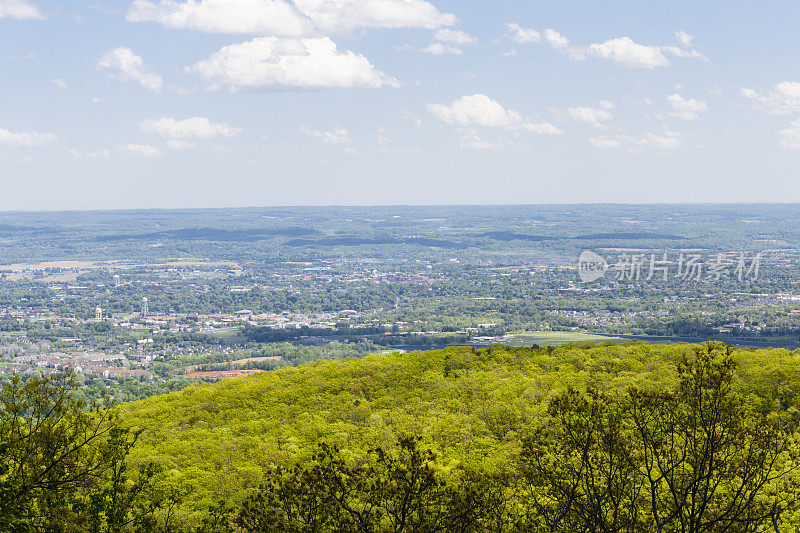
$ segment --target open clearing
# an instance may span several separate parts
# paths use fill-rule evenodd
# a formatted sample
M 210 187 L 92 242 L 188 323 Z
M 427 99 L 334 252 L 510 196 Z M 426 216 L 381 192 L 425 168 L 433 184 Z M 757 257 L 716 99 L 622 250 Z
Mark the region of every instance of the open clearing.
M 245 377 L 254 374 L 266 371 L 254 369 L 252 370 L 234 370 L 218 371 L 194 372 L 186 374 L 186 377 L 195 378 L 224 379 Z
M 534 344 L 543 345 L 559 345 L 574 342 L 600 342 L 609 340 L 621 342 L 625 342 L 626 339 L 610 336 L 606 336 L 580 332 L 530 332 L 528 333 L 514 335 L 507 343 L 512 346 L 530 346 Z

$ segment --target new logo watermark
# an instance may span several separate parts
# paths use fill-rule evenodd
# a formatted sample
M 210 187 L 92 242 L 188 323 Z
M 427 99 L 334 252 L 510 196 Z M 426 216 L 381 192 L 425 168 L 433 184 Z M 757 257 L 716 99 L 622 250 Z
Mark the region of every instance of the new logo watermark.
M 581 283 L 590 283 L 608 276 L 617 281 L 667 281 L 671 279 L 687 282 L 740 281 L 738 282 L 757 281 L 761 270 L 762 254 L 751 252 L 737 252 L 701 253 L 681 251 L 652 253 L 632 253 L 624 252 L 617 255 L 614 262 L 609 262 L 602 255 L 590 250 L 585 250 L 580 255 L 577 268 Z
M 586 250 L 580 256 L 578 264 L 578 271 L 580 279 L 582 283 L 590 283 L 604 277 L 606 272 L 609 268 L 607 261 L 600 255 L 592 251 Z

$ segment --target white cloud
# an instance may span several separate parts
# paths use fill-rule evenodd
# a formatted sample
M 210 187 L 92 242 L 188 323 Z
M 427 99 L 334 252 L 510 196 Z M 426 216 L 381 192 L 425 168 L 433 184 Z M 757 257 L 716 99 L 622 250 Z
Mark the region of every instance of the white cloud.
M 672 110 L 671 116 L 686 120 L 695 120 L 699 117 L 699 113 L 707 111 L 708 107 L 706 103 L 692 98 L 687 99 L 678 94 L 672 94 L 667 97 L 667 100 Z
M 675 31 L 675 36 L 682 45 L 687 48 L 692 46 L 693 36 L 683 31 Z
M 367 87 L 374 88 L 387 86 L 394 87 L 399 85 L 395 79 L 377 69 L 362 55 L 347 51 L 339 52 L 335 43 L 327 37 L 312 39 L 282 39 L 274 37 L 263 37 L 239 44 L 229 45 L 188 69 L 196 73 L 213 89 L 227 88 L 232 91 L 301 88 Z
M 444 28 L 436 31 L 434 35 L 434 39 L 440 42 L 434 42 L 425 48 L 417 49 L 412 46 L 408 45 L 398 48 L 404 50 L 416 50 L 422 53 L 433 55 L 463 55 L 463 50 L 459 47 L 473 44 L 478 41 L 464 31 Z
M 674 46 L 663 46 L 659 48 L 664 52 L 678 58 L 690 58 L 702 60 L 707 62 L 708 58 L 703 54 L 695 49 L 691 49 L 687 50 Z
M 601 44 L 591 44 L 587 49 L 587 53 L 592 56 L 613 61 L 627 67 L 652 69 L 656 67 L 669 65 L 669 61 L 664 55 L 659 47 L 655 46 L 647 46 L 636 43 L 628 37 L 623 37 L 609 40 Z
M 5 145 L 15 147 L 35 147 L 50 143 L 59 140 L 57 136 L 51 133 L 29 132 L 13 132 L 0 127 L 0 145 Z
M 162 0 L 158 3 L 147 0 L 134 0 L 127 15 L 127 20 L 131 22 L 153 21 L 172 29 L 188 29 L 212 33 L 239 34 L 253 34 L 283 36 L 303 36 L 311 34 L 314 30 L 310 21 L 284 0 L 189 0 L 182 2 L 171 0 Z
M 533 123 L 514 110 L 506 110 L 502 105 L 482 93 L 469 96 L 465 96 L 455 101 L 450 105 L 434 104 L 428 105 L 428 110 L 436 117 L 445 124 L 462 127 L 474 127 L 501 128 L 513 131 L 525 131 L 538 134 L 551 135 L 562 134 L 561 130 L 548 123 Z
M 434 39 L 443 42 L 452 44 L 465 46 L 475 44 L 478 40 L 464 31 L 445 28 L 437 30 L 434 34 Z
M 781 137 L 780 144 L 781 146 L 789 149 L 800 150 L 800 118 L 791 123 L 790 128 L 779 131 L 779 136 Z
M 668 131 L 663 134 L 649 133 L 635 141 L 635 145 L 639 148 L 648 149 L 675 150 L 680 148 L 683 143 L 678 133 Z
M 21 20 L 30 19 L 35 19 L 40 20 L 44 18 L 37 6 L 26 0 L 0 0 L 0 19 L 7 18 L 12 18 Z
M 740 94 L 752 100 L 755 106 L 768 112 L 774 114 L 785 114 L 800 111 L 800 83 L 787 81 L 776 84 L 774 88 L 765 93 L 759 93 L 754 90 L 746 88 L 741 89 Z
M 426 54 L 435 55 L 463 55 L 463 50 L 455 46 L 453 46 L 440 42 L 436 42 L 438 43 L 433 43 L 426 47 L 419 50 L 421 52 Z
M 651 69 L 669 65 L 670 61 L 665 55 L 670 55 L 680 58 L 693 58 L 708 61 L 707 57 L 695 49 L 686 50 L 675 46 L 651 46 L 638 44 L 628 37 L 623 37 L 609 40 L 601 44 L 590 44 L 585 51 L 588 55 L 613 61 L 623 66 L 631 68 L 642 68 Z
M 320 140 L 324 143 L 333 145 L 349 143 L 350 139 L 348 130 L 341 128 L 337 128 L 331 131 L 325 131 L 304 129 L 304 132 L 309 136 Z
M 570 41 L 560 33 L 552 29 L 546 29 L 543 34 L 544 40 L 545 42 L 555 49 L 566 49 L 570 48 Z
M 207 140 L 220 137 L 233 137 L 239 135 L 243 129 L 224 123 L 213 123 L 206 117 L 194 117 L 183 120 L 178 120 L 164 117 L 156 120 L 151 119 L 142 121 L 139 126 L 141 131 L 151 134 L 159 135 L 167 141 L 167 146 L 172 149 L 186 149 L 193 148 L 196 140 Z
M 123 153 L 142 156 L 147 158 L 154 157 L 161 155 L 164 152 L 159 148 L 151 145 L 131 144 L 126 144 L 118 147 L 118 150 Z
M 611 113 L 605 109 L 597 109 L 584 106 L 577 107 L 572 107 L 568 109 L 568 114 L 575 120 L 586 123 L 591 124 L 596 127 L 601 127 L 603 122 L 607 122 L 613 118 Z
M 662 134 L 652 133 L 648 133 L 640 137 L 625 135 L 618 135 L 610 137 L 601 137 L 590 139 L 590 144 L 594 147 L 600 149 L 616 149 L 627 147 L 630 152 L 640 152 L 648 150 L 667 151 L 673 151 L 681 148 L 683 144 L 681 137 L 677 132 L 666 130 Z
M 600 149 L 613 149 L 622 148 L 622 143 L 620 139 L 614 138 L 590 138 L 590 144 L 594 147 Z
M 458 21 L 454 14 L 442 13 L 434 6 L 425 0 L 293 0 L 296 6 L 302 14 L 310 18 L 318 28 L 326 32 L 347 33 L 357 29 L 380 28 L 414 28 L 433 29 L 455 25 Z
M 134 81 L 149 90 L 160 93 L 163 83 L 160 75 L 149 70 L 145 67 L 143 59 L 128 48 L 120 47 L 109 52 L 96 61 L 98 68 L 108 71 L 111 76 L 121 81 Z
M 134 22 L 152 21 L 174 29 L 189 29 L 212 33 L 242 34 L 290 37 L 306 37 L 319 35 L 320 31 L 336 33 L 349 33 L 357 29 L 376 28 L 417 28 L 434 29 L 457 24 L 455 15 L 442 13 L 435 7 L 425 0 L 295 0 L 293 5 L 285 0 L 188 0 L 184 2 L 173 0 L 134 0 L 127 15 L 127 20 Z
M 615 108 L 617 106 L 611 102 L 606 100 L 602 100 L 598 102 L 599 106 L 603 109 L 610 110 Z
M 517 44 L 533 43 L 537 43 L 541 41 L 541 33 L 534 29 L 523 28 L 523 27 L 516 23 L 508 23 L 507 28 L 508 32 L 507 37 Z
M 58 88 L 64 90 L 68 88 L 68 85 L 65 80 L 64 80 L 60 78 L 55 78 L 51 80 L 54 85 Z
M 693 49 L 685 49 L 675 46 L 650 46 L 637 43 L 628 37 L 621 37 L 585 46 L 577 46 L 570 43 L 569 39 L 554 29 L 545 29 L 542 33 L 533 29 L 525 29 L 514 23 L 508 25 L 509 32 L 508 37 L 517 43 L 534 42 L 543 42 L 558 52 L 564 53 L 576 61 L 582 61 L 589 57 L 593 57 L 609 60 L 629 68 L 645 68 L 650 69 L 670 65 L 667 55 L 683 58 L 694 58 L 707 61 L 706 57 L 698 51 Z

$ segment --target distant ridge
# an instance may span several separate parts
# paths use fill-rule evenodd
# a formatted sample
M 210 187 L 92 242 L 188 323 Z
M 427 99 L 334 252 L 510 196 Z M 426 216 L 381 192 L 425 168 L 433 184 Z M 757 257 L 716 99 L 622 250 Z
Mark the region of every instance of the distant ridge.
M 612 240 L 616 239 L 635 240 L 684 240 L 687 238 L 677 235 L 641 232 L 635 233 L 603 233 L 580 235 L 572 237 L 559 237 L 524 234 L 506 231 L 496 231 L 494 232 L 487 232 L 480 235 L 486 237 L 496 240 L 508 242 L 516 240 L 536 242 L 566 240 Z
M 102 241 L 146 240 L 159 239 L 190 240 L 201 240 L 231 242 L 240 242 L 255 241 L 277 236 L 288 237 L 296 237 L 314 234 L 318 232 L 312 229 L 299 227 L 288 227 L 290 228 L 231 230 L 208 228 L 191 228 L 158 232 L 126 235 L 122 234 L 99 236 L 95 240 Z

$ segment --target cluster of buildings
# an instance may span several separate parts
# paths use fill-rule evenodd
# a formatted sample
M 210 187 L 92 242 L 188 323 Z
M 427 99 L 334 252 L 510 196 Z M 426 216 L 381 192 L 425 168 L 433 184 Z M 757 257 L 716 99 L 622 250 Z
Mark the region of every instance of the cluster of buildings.
M 151 379 L 153 375 L 147 368 L 152 360 L 152 356 L 112 354 L 100 352 L 39 352 L 36 348 L 9 357 L 10 362 L 0 365 L 0 374 L 23 373 L 49 373 L 69 368 L 80 374 L 97 376 L 105 379 L 119 377 L 131 378 L 136 377 Z

